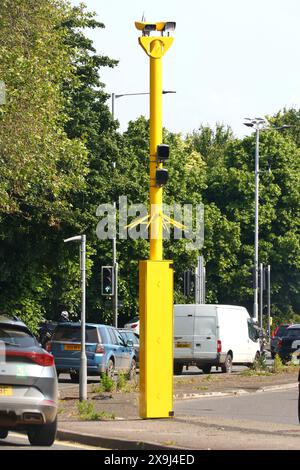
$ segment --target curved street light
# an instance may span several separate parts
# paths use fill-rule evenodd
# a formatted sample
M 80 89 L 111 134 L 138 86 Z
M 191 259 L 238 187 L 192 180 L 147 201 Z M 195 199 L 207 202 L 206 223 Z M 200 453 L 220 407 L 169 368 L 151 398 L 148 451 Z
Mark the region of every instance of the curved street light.
M 244 126 L 251 127 L 256 131 L 255 161 L 255 223 L 254 246 L 254 294 L 253 315 L 253 319 L 258 322 L 258 279 L 259 265 L 258 261 L 259 249 L 259 140 L 261 131 L 274 129 L 277 130 L 289 128 L 294 126 L 290 125 L 276 126 L 271 125 L 267 119 L 259 117 L 251 118 L 245 118 Z M 260 325 L 262 328 L 262 306 L 261 304 L 260 319 Z M 268 329 L 270 330 L 270 325 L 268 325 Z

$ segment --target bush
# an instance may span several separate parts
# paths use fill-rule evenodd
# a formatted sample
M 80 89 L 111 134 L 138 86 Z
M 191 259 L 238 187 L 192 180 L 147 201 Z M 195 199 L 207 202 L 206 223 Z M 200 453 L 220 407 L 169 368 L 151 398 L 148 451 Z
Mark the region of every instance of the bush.
M 274 362 L 272 368 L 272 372 L 274 373 L 278 373 L 282 372 L 285 368 L 285 366 L 283 364 L 281 359 L 278 354 L 276 354 L 274 360 Z
M 114 391 L 113 390 L 115 386 L 115 383 L 113 379 L 106 374 L 103 374 L 101 377 L 100 384 L 103 388 L 103 391 L 108 392 Z
M 121 390 L 125 389 L 127 382 L 128 378 L 128 374 L 123 373 L 125 372 L 121 372 L 118 374 L 117 383 L 117 390 Z
M 78 403 L 77 408 L 78 406 L 78 412 L 81 420 L 88 421 L 100 420 L 105 419 L 115 419 L 115 415 L 103 412 L 96 412 L 94 409 L 94 403 L 90 401 L 83 401 Z
M 251 367 L 252 370 L 259 371 L 264 371 L 268 370 L 268 367 L 266 363 L 266 359 L 265 355 L 260 355 L 254 362 Z

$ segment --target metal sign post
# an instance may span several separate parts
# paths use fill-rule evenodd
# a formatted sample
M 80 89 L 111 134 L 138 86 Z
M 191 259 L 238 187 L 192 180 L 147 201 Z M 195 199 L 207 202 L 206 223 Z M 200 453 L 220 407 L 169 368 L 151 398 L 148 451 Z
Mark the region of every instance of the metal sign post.
M 75 236 L 64 240 L 64 242 L 77 241 L 81 241 L 80 252 L 80 260 L 81 282 L 81 344 L 80 363 L 79 386 L 79 400 L 83 401 L 87 399 L 87 360 L 85 343 L 86 329 L 86 235 L 81 235 L 79 236 Z

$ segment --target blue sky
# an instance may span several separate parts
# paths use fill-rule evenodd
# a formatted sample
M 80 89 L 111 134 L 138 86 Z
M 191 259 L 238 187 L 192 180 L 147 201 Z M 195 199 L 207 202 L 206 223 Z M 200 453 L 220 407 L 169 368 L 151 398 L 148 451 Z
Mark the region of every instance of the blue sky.
M 165 127 L 174 132 L 190 133 L 201 124 L 214 126 L 217 121 L 229 124 L 238 137 L 251 132 L 243 126 L 243 118 L 270 115 L 285 107 L 300 107 L 300 0 L 185 0 L 109 0 L 85 0 L 88 9 L 97 13 L 97 19 L 105 24 L 106 28 L 89 34 L 98 52 L 119 60 L 119 65 L 113 69 L 103 69 L 100 74 L 108 93 L 129 93 L 149 91 L 149 59 L 138 44 L 138 32 L 134 26 L 134 21 L 142 19 L 143 12 L 147 21 L 169 20 L 177 23 L 174 43 L 163 59 L 163 89 L 176 90 L 176 94 L 164 95 L 163 122 Z M 148 95 L 118 98 L 115 105 L 115 117 L 119 120 L 122 132 L 126 129 L 128 121 L 135 119 L 142 114 L 148 117 L 149 113 Z M 78 5 L 79 1 L 71 0 L 71 4 Z

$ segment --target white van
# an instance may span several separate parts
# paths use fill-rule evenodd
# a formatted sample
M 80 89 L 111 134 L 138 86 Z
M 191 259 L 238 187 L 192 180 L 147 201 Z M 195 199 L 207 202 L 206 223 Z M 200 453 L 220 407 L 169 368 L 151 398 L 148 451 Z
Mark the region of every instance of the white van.
M 258 335 L 248 312 L 244 307 L 224 305 L 193 304 L 174 305 L 174 373 L 178 375 L 182 373 L 183 366 L 195 365 L 205 373 L 210 373 L 212 366 L 221 367 L 222 372 L 231 372 L 232 364 L 245 365 L 250 365 L 260 356 L 260 345 Z

